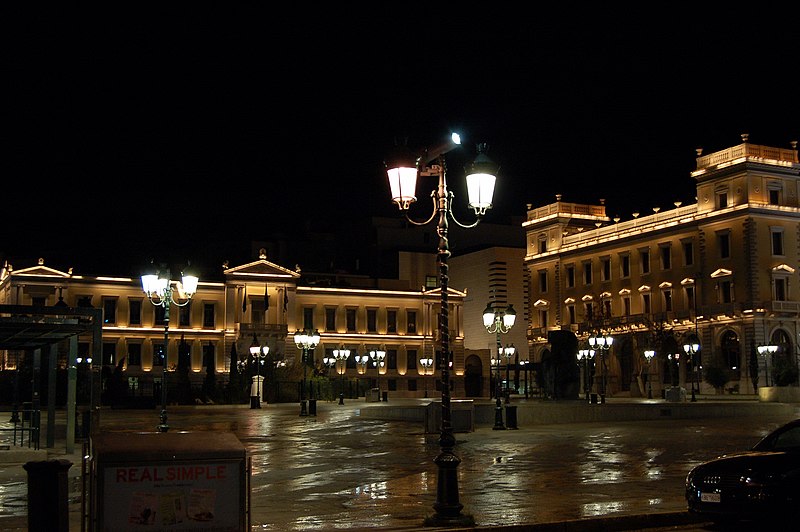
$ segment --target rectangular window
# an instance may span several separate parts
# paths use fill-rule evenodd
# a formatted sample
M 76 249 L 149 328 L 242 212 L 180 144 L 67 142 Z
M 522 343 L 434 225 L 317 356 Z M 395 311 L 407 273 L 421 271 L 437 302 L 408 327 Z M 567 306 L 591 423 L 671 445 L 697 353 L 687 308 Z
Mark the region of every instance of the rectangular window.
M 417 356 L 418 351 L 415 349 L 408 349 L 406 352 L 407 357 L 406 368 L 408 370 L 416 370 L 418 363 Z
M 720 297 L 720 303 L 731 303 L 733 300 L 732 285 L 732 281 L 722 281 L 719 283 Z
M 772 188 L 768 191 L 769 195 L 769 204 L 774 205 L 780 205 L 780 189 L 774 188 Z
M 251 323 L 256 324 L 265 324 L 266 322 L 267 308 L 264 299 L 260 298 L 250 298 Z
M 602 281 L 611 281 L 611 262 L 610 258 L 601 258 L 602 271 Z
M 407 333 L 412 334 L 416 334 L 416 318 L 417 314 L 416 310 L 407 310 L 406 316 L 407 322 Z
M 202 345 L 202 366 L 205 372 L 213 372 L 216 370 L 216 366 L 215 347 L 212 343 Z
M 46 297 L 40 296 L 32 296 L 31 299 L 31 305 L 37 307 L 42 307 L 46 306 Z
M 103 324 L 116 324 L 117 300 L 116 298 L 103 298 Z
M 397 333 L 397 310 L 387 310 L 387 333 Z
M 777 301 L 787 301 L 787 292 L 786 288 L 787 284 L 787 279 L 781 278 L 775 278 L 774 283 L 775 290 L 774 299 Z
M 694 286 L 685 286 L 685 290 L 687 301 L 687 308 L 691 309 L 695 309 L 695 291 Z
M 102 365 L 112 365 L 116 364 L 116 342 L 108 342 L 102 344 Z
M 671 269 L 671 245 L 663 245 L 659 247 L 661 258 L 661 267 L 663 270 L 667 270 Z
M 127 361 L 127 366 L 141 366 L 141 344 L 137 343 L 131 343 L 127 345 L 128 350 Z
M 566 267 L 566 287 L 570 288 L 575 286 L 575 267 L 571 265 Z
M 130 299 L 129 302 L 129 325 L 141 325 L 142 303 L 141 299 Z
M 591 284 L 592 282 L 592 266 L 591 262 L 586 262 L 583 264 L 584 280 L 584 284 Z
M 166 322 L 166 317 L 165 308 L 160 305 L 154 307 L 154 324 L 157 326 L 164 326 Z
M 575 306 L 573 305 L 568 305 L 567 310 L 568 310 L 569 320 L 569 324 L 574 324 L 576 323 L 576 319 Z
M 539 271 L 539 289 L 541 293 L 547 292 L 548 284 L 548 277 L 547 272 L 547 270 Z
M 631 312 L 631 301 L 630 297 L 624 297 L 622 301 L 623 301 L 624 313 L 625 316 L 630 316 Z
M 546 237 L 544 238 L 540 238 L 538 242 L 538 245 L 539 253 L 545 253 L 547 250 L 547 242 Z
M 352 308 L 348 308 L 346 311 L 346 326 L 347 332 L 356 332 L 356 309 Z
M 377 309 L 367 309 L 367 333 L 373 333 L 377 332 Z
M 602 303 L 603 304 L 603 308 L 604 316 L 608 318 L 612 316 L 611 300 L 607 299 L 604 299 Z
M 718 241 L 720 256 L 720 258 L 725 259 L 730 258 L 730 234 L 727 232 L 718 234 Z
M 717 202 L 717 208 L 719 209 L 723 209 L 727 207 L 728 205 L 728 197 L 727 192 L 719 192 L 716 194 Z
M 325 308 L 325 330 L 328 332 L 336 332 L 336 308 Z
M 592 320 L 594 316 L 594 307 L 592 302 L 586 302 L 585 305 L 585 319 L 588 320 Z
M 215 327 L 215 307 L 213 303 L 205 303 L 203 309 L 203 327 L 207 328 L 211 328 Z
M 304 307 L 303 310 L 303 324 L 304 330 L 310 331 L 314 331 L 313 307 Z
M 694 264 L 693 249 L 693 243 L 690 241 L 686 241 L 682 243 L 683 254 L 684 266 L 691 266 Z
M 771 231 L 772 255 L 776 255 L 780 256 L 784 255 L 783 236 L 783 232 L 782 228 L 772 228 Z
M 546 310 L 541 310 L 540 309 L 539 314 L 540 327 L 545 328 L 548 326 L 548 311 Z
M 179 327 L 191 327 L 191 300 L 184 306 L 179 308 Z
M 153 366 L 159 366 L 159 367 L 164 365 L 164 343 L 153 343 Z
M 666 290 L 663 292 L 664 302 L 664 309 L 666 312 L 670 312 L 673 310 L 672 297 L 672 291 L 670 290 Z
M 649 293 L 643 293 L 642 296 L 643 309 L 643 313 L 648 314 L 652 313 L 651 312 L 651 297 Z
M 425 284 L 426 288 L 431 289 L 438 287 L 438 277 L 436 276 L 427 275 L 425 278 Z
M 650 255 L 649 250 L 645 249 L 639 252 L 640 260 L 641 274 L 648 274 L 650 271 Z
M 623 255 L 620 255 L 620 260 L 621 278 L 630 278 L 630 257 L 627 253 Z
M 387 365 L 388 370 L 397 370 L 397 349 L 387 349 L 386 353 Z

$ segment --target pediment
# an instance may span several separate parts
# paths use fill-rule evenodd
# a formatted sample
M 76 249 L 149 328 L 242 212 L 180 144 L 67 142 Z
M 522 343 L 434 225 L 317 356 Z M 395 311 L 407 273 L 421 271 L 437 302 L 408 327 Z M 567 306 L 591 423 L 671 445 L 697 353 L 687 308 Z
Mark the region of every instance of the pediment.
M 260 255 L 259 260 L 241 265 L 223 269 L 224 276 L 239 279 L 264 280 L 281 280 L 296 279 L 302 276 L 298 271 L 293 271 L 278 265 L 267 260 L 265 251 L 262 249 Z
M 711 278 L 715 278 L 732 275 L 732 270 L 724 269 L 726 268 L 720 268 L 711 273 Z

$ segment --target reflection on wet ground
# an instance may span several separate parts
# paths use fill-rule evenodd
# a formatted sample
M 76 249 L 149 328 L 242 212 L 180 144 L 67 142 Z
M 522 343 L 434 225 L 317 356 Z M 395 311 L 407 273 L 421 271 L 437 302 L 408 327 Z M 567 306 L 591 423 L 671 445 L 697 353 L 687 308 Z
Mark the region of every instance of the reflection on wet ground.
M 482 426 L 470 433 L 457 433 L 456 454 L 460 457 L 459 492 L 464 514 L 473 515 L 478 526 L 488 526 L 551 522 L 598 516 L 684 510 L 683 480 L 691 466 L 722 453 L 750 447 L 764 434 L 788 419 L 752 417 L 741 419 L 672 420 L 546 425 L 501 431 Z M 432 514 L 437 490 L 437 469 L 433 461 L 439 452 L 438 435 L 424 433 L 422 423 L 367 419 L 357 416 L 363 402 L 341 406 L 335 403 L 318 403 L 316 416 L 299 417 L 297 405 L 266 405 L 260 410 L 218 407 L 203 409 L 173 408 L 168 415 L 171 431 L 233 431 L 247 448 L 252 460 L 251 518 L 254 530 L 323 530 L 373 528 L 401 530 L 421 527 L 424 518 Z M 23 467 L 0 464 L 0 515 L 26 515 L 27 483 Z M 158 412 L 102 410 L 101 419 L 102 431 L 153 431 L 158 421 Z M 70 471 L 70 512 L 78 512 L 80 505 L 80 463 L 76 463 Z

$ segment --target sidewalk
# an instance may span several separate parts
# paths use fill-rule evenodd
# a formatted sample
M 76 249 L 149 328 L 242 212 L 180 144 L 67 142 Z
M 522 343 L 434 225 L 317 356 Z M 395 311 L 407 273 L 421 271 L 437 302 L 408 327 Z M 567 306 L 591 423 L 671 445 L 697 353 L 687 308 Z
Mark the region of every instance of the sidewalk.
M 475 515 L 478 530 L 633 530 L 690 523 L 695 519 L 686 512 L 681 485 L 688 465 L 720 450 L 748 445 L 764 424 L 797 417 L 799 404 L 759 403 L 755 397 L 720 398 L 700 397 L 696 403 L 668 403 L 663 400 L 609 398 L 605 405 L 588 405 L 578 401 L 550 401 L 513 398 L 510 404 L 517 407 L 518 430 L 493 431 L 495 402 L 486 399 L 475 403 L 476 430 L 456 433 L 460 495 L 465 514 Z M 344 406 L 331 402 L 317 402 L 317 416 L 299 417 L 296 404 L 265 405 L 261 410 L 220 406 L 170 407 L 170 430 L 234 430 L 253 458 L 251 517 L 253 530 L 326 530 L 345 527 L 349 530 L 423 530 L 423 518 L 431 514 L 437 491 L 437 472 L 433 460 L 439 452 L 438 434 L 426 434 L 419 416 L 433 400 L 389 398 L 388 403 L 347 400 Z M 66 459 L 74 463 L 70 471 L 70 531 L 81 531 L 80 496 L 72 493 L 80 487 L 81 451 L 66 455 L 64 440 L 57 437 L 55 448 L 38 451 L 49 459 Z M 102 431 L 153 431 L 158 412 L 102 410 Z M 26 515 L 0 515 L 0 530 L 27 530 Z M 0 478 L 17 484 L 26 481 L 19 465 L 0 464 Z M 702 448 L 695 435 L 705 429 Z M 736 415 L 736 424 L 726 420 Z

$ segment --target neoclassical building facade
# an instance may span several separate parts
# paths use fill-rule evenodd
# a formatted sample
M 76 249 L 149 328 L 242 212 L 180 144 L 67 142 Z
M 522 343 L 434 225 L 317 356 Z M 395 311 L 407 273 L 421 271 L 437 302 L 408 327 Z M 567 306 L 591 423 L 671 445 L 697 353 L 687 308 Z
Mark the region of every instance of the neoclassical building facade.
M 531 358 L 538 363 L 550 361 L 552 331 L 567 331 L 576 335 L 577 349 L 589 349 L 589 337 L 609 334 L 614 341 L 588 383 L 595 392 L 604 374 L 607 394 L 643 395 L 648 378 L 656 394 L 674 383 L 709 391 L 702 377 L 711 367 L 724 369 L 728 377 L 727 390 L 754 394 L 754 387 L 767 384 L 766 366 L 783 359 L 797 365 L 800 324 L 800 293 L 797 271 L 800 252 L 800 168 L 796 141 L 787 149 L 752 144 L 745 134 L 741 144 L 704 156 L 699 149 L 691 176 L 696 184 L 697 203 L 659 210 L 624 221 L 609 217 L 602 201 L 597 205 L 568 203 L 558 195 L 554 204 L 529 208 L 525 226 L 526 250 L 524 261 L 530 277 L 530 321 L 527 333 Z M 758 346 L 776 344 L 779 350 L 769 360 L 757 354 Z M 686 343 L 699 343 L 700 351 L 692 360 L 682 348 Z M 656 356 L 648 363 L 643 352 L 654 351 Z

